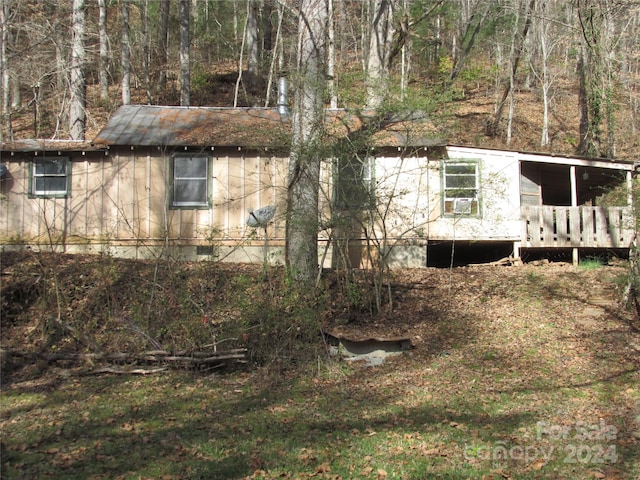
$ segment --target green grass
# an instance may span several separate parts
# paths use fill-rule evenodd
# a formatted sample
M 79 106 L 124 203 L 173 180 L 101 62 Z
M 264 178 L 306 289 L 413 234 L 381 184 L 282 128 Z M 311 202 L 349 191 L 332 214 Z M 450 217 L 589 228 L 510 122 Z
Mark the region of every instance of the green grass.
M 391 363 L 379 369 L 325 370 L 322 378 L 300 375 L 276 384 L 262 381 L 259 374 L 235 374 L 214 378 L 176 372 L 163 376 L 139 378 L 106 376 L 64 380 L 52 391 L 29 392 L 16 388 L 2 392 L 3 441 L 7 450 L 3 458 L 8 478 L 301 478 L 305 476 L 324 478 L 478 478 L 501 469 L 520 478 L 585 478 L 591 468 L 611 468 L 623 459 L 630 472 L 637 472 L 638 463 L 629 456 L 637 446 L 598 442 L 580 443 L 536 437 L 536 424 L 542 420 L 552 426 L 559 410 L 581 401 L 581 390 L 570 389 L 548 390 L 544 382 L 521 391 L 497 392 L 477 391 L 472 385 L 438 386 L 438 378 L 429 379 L 424 386 L 393 380 L 394 367 Z M 590 392 L 598 402 L 610 402 L 637 383 L 637 374 L 630 373 L 604 385 L 597 384 Z M 565 463 L 573 445 L 581 448 L 582 460 L 601 447 L 615 446 L 616 464 Z M 556 454 L 543 466 L 539 453 L 552 446 Z M 510 453 L 505 460 L 498 455 L 502 446 Z M 587 425 L 597 424 L 597 418 L 586 416 Z M 520 457 L 524 447 L 533 458 Z
M 586 270 L 594 270 L 599 269 L 603 267 L 604 263 L 602 259 L 597 257 L 587 257 L 579 260 L 579 268 Z
M 414 307 L 420 309 L 417 348 L 376 368 L 320 359 L 276 372 L 265 367 L 246 372 L 211 375 L 193 372 L 169 371 L 150 376 L 121 375 L 73 376 L 59 366 L 30 365 L 2 387 L 0 398 L 0 430 L 2 434 L 2 478 L 103 479 L 243 479 L 247 478 L 416 479 L 535 479 L 640 478 L 640 447 L 632 432 L 640 404 L 638 359 L 631 349 L 640 339 L 623 321 L 624 312 L 612 312 L 584 324 L 575 322 L 587 304 L 571 292 L 581 292 L 587 281 L 602 281 L 605 275 L 565 266 L 566 273 L 551 275 L 545 270 L 508 270 L 509 278 L 497 278 L 504 271 L 488 270 L 493 283 L 471 276 L 465 269 L 453 273 L 460 290 L 456 298 L 441 298 L 447 288 L 417 289 Z M 581 430 L 598 432 L 601 426 L 617 430 L 611 438 L 579 438 Z M 236 279 L 250 288 L 249 277 Z

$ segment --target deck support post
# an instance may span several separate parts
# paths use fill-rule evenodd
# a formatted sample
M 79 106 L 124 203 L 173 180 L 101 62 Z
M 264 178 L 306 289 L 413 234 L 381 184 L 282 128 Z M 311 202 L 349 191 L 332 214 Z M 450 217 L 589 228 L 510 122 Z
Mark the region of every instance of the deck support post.
M 520 258 L 520 254 L 521 242 L 519 241 L 514 241 L 513 244 L 513 256 L 514 260 L 519 260 Z
M 571 197 L 571 206 L 575 207 L 578 206 L 577 182 L 576 175 L 576 167 L 572 165 L 570 168 L 570 175 Z
M 572 207 L 578 207 L 577 183 L 576 172 L 576 168 L 573 164 L 570 168 L 570 174 L 571 196 L 571 203 Z M 574 247 L 572 250 L 572 261 L 573 265 L 578 265 L 579 261 L 579 255 L 578 248 Z M 576 232 L 572 232 L 572 236 L 576 234 Z

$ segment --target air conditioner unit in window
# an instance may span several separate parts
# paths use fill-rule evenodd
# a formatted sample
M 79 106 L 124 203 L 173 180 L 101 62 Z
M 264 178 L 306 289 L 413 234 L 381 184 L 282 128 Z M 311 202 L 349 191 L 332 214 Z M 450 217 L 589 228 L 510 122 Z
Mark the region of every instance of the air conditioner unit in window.
M 472 214 L 472 204 L 475 199 L 469 198 L 456 198 L 454 201 L 454 214 L 462 215 L 467 214 Z

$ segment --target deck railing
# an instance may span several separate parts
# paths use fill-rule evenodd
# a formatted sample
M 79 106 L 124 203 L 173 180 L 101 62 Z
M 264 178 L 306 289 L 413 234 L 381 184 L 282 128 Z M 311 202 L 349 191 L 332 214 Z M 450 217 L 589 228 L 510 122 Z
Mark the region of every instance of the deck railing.
M 523 246 L 532 247 L 576 247 L 599 248 L 628 248 L 633 240 L 633 224 L 634 220 L 631 207 L 593 207 L 587 206 L 575 207 L 553 206 L 527 206 L 521 208 L 523 230 L 522 235 Z

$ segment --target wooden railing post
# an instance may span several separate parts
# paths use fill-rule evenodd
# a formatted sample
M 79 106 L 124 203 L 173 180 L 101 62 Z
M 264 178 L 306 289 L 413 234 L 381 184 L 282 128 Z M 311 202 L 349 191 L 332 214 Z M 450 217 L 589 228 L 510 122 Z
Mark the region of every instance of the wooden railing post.
M 584 206 L 580 207 L 558 206 L 527 206 L 521 208 L 522 234 L 521 240 L 523 247 L 560 247 L 577 249 L 582 247 L 597 248 L 628 248 L 633 235 L 631 207 L 600 207 Z M 577 257 L 577 251 L 573 251 L 574 261 Z

